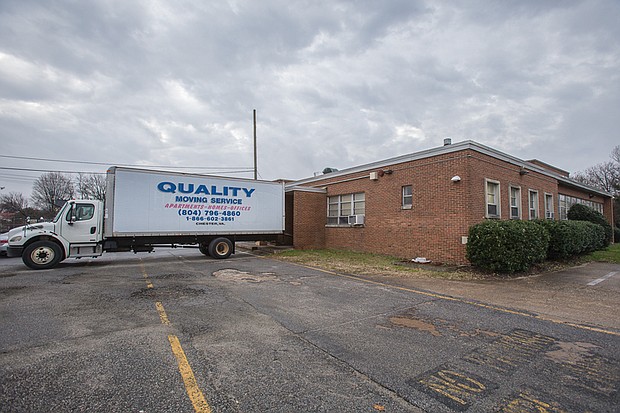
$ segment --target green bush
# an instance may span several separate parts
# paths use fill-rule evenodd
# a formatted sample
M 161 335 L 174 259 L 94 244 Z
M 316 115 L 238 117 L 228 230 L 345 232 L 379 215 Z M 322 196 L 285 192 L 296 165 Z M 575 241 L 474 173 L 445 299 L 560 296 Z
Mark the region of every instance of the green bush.
M 550 236 L 549 245 L 547 253 L 547 258 L 558 259 L 564 259 L 601 249 L 605 247 L 605 233 L 603 227 L 586 221 L 563 221 L 541 220 L 536 222 L 547 230 Z
M 611 243 L 613 239 L 613 229 L 601 213 L 587 206 L 580 204 L 575 204 L 569 208 L 568 215 L 567 215 L 569 220 L 582 221 L 588 221 L 601 226 L 604 228 L 605 238 L 604 244 L 600 247 L 605 247 Z
M 542 226 L 530 221 L 494 221 L 489 220 L 470 227 L 467 248 L 467 258 L 473 265 L 494 271 L 512 273 L 529 269 L 532 264 L 544 261 L 546 257 L 549 241 L 549 232 Z
M 614 242 L 616 243 L 620 243 L 620 228 L 616 227 L 614 227 Z

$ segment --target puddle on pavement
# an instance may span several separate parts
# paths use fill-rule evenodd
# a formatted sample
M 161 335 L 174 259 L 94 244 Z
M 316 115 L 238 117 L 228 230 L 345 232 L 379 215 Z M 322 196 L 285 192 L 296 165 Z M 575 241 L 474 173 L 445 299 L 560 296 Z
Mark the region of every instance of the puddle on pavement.
M 441 336 L 441 334 L 434 325 L 409 315 L 404 316 L 394 316 L 389 318 L 389 321 L 393 324 L 402 327 L 417 329 L 418 330 L 428 332 L 434 336 Z
M 546 357 L 558 363 L 582 363 L 593 354 L 592 350 L 600 347 L 590 343 L 580 342 L 558 342 L 557 345 L 560 348 L 546 353 Z
M 223 269 L 218 271 L 213 272 L 213 276 L 219 279 L 227 281 L 240 282 L 258 283 L 266 281 L 272 281 L 277 279 L 276 276 L 271 273 L 251 274 L 247 272 L 234 269 Z

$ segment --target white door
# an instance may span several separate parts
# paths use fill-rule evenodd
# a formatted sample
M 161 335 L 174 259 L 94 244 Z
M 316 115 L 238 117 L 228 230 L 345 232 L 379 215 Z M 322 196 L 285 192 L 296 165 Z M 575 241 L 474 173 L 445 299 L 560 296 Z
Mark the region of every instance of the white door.
M 97 217 L 95 204 L 86 202 L 75 203 L 67 212 L 63 218 L 61 235 L 71 244 L 78 243 L 88 243 L 97 241 Z

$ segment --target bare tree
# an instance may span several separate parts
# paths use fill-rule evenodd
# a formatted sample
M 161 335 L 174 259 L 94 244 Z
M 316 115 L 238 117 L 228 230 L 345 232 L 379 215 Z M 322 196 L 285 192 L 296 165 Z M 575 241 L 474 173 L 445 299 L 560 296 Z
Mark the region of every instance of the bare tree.
M 104 201 L 106 192 L 106 179 L 104 174 L 86 174 L 80 173 L 76 179 L 75 184 L 77 192 L 82 199 L 92 199 Z
M 618 168 L 620 168 L 620 145 L 617 145 L 612 151 L 611 156 L 612 160 L 616 163 Z
M 59 172 L 49 172 L 40 176 L 33 184 L 33 191 L 31 199 L 35 205 L 39 207 L 47 213 L 52 215 L 62 205 L 58 205 L 61 201 L 70 199 L 74 197 L 74 188 L 71 178 Z
M 607 162 L 601 163 L 591 167 L 582 172 L 578 172 L 573 175 L 573 178 L 578 181 L 606 191 L 620 197 L 620 146 L 616 146 L 612 151 L 610 156 L 612 160 Z
M 0 210 L 6 212 L 15 213 L 19 213 L 23 215 L 25 210 L 28 208 L 28 201 L 26 197 L 21 193 L 15 192 L 11 192 L 7 194 L 0 195 Z
M 578 181 L 614 194 L 620 187 L 620 170 L 615 162 L 609 162 L 601 163 L 589 168 L 582 172 L 579 172 L 574 175 L 574 179 Z

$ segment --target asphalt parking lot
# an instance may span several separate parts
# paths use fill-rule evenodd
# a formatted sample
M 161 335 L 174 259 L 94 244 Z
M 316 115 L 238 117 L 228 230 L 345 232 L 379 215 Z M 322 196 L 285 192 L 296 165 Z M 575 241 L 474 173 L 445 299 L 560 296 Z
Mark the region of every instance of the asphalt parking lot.
M 557 309 L 557 302 L 582 282 L 583 274 L 553 274 L 526 280 L 494 284 L 486 297 L 480 292 L 490 287 L 479 283 L 456 283 L 425 280 L 359 279 L 241 253 L 225 261 L 209 260 L 194 250 L 177 249 L 139 255 L 114 253 L 95 260 L 67 261 L 54 270 L 30 271 L 17 259 L 0 259 L 0 396 L 2 412 L 102 411 L 109 412 L 364 412 L 502 412 L 615 412 L 619 404 L 620 364 L 620 332 L 613 320 L 620 314 L 616 275 L 587 287 L 576 297 L 603 296 L 607 314 L 599 320 L 592 313 L 571 310 L 588 306 L 568 302 L 565 309 Z M 508 306 L 510 288 L 518 299 Z M 549 283 L 546 301 L 541 301 L 545 283 Z M 531 294 L 533 309 L 525 302 Z M 577 269 L 590 275 L 592 268 Z

